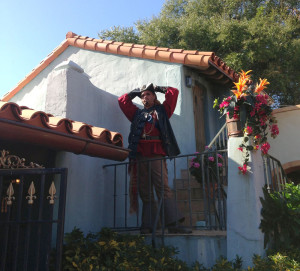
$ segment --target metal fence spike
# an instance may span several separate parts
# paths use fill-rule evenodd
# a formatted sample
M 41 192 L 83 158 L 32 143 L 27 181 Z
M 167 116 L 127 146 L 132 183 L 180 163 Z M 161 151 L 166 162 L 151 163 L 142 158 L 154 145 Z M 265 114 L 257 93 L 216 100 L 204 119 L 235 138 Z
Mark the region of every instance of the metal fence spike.
M 49 203 L 52 204 L 54 204 L 54 199 L 56 198 L 55 193 L 56 195 L 56 189 L 55 187 L 54 180 L 51 184 L 49 191 L 49 196 L 46 198 L 49 199 Z
M 7 205 L 12 205 L 12 200 L 15 200 L 15 197 L 13 197 L 14 193 L 14 191 L 13 187 L 12 182 L 11 182 L 7 190 L 7 198 L 6 196 Z
M 33 199 L 34 199 L 38 198 L 34 195 L 35 193 L 35 187 L 33 181 L 32 181 L 28 190 L 28 194 L 30 195 L 26 196 L 26 199 L 28 199 L 28 204 L 33 204 Z

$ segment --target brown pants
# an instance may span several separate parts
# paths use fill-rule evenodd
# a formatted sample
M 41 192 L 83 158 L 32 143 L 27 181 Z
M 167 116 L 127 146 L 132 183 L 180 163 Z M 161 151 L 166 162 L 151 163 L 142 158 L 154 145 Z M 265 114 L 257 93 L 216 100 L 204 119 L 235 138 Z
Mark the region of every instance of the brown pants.
M 160 201 L 163 191 L 164 206 L 165 224 L 167 225 L 183 219 L 176 209 L 175 201 L 172 198 L 172 192 L 168 184 L 168 174 L 166 162 L 165 160 L 159 160 L 147 161 L 147 158 L 137 154 L 135 166 L 131 170 L 131 186 L 133 182 L 136 186 L 134 191 L 138 191 L 140 196 L 143 203 L 142 216 L 142 228 L 153 228 L 154 219 L 157 214 L 157 208 L 155 200 L 154 191 L 155 189 L 156 196 Z M 148 159 L 162 158 L 162 155 L 157 155 Z
M 154 193 L 153 188 L 155 189 L 156 195 L 159 200 L 164 190 L 164 199 L 170 198 L 172 197 L 172 193 L 168 184 L 168 174 L 166 162 L 165 160 L 142 161 L 146 158 L 138 154 L 137 159 L 137 170 L 138 190 L 143 203 L 154 202 Z M 158 155 L 150 159 L 161 158 L 164 156 Z

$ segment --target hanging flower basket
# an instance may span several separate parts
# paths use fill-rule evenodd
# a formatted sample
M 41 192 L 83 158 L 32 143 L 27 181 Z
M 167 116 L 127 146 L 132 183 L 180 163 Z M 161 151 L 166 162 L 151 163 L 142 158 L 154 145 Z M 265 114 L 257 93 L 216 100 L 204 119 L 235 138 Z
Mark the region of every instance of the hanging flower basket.
M 240 120 L 240 118 L 233 118 L 235 117 L 229 118 L 229 115 L 226 115 L 226 122 L 228 134 L 228 137 L 242 137 L 243 135 L 242 124 Z
M 214 103 L 214 108 L 217 107 L 222 115 L 226 115 L 226 120 L 228 131 L 228 136 L 235 137 L 243 137 L 243 141 L 240 145 L 238 149 L 243 152 L 243 156 L 242 167 L 238 167 L 239 171 L 243 174 L 247 173 L 249 166 L 249 152 L 260 149 L 263 155 L 268 155 L 270 145 L 267 140 L 268 130 L 271 132 L 271 135 L 274 139 L 279 133 L 276 119 L 272 112 L 272 108 L 270 102 L 270 97 L 263 91 L 269 83 L 266 79 L 260 79 L 259 83 L 255 84 L 250 80 L 251 76 L 248 74 L 252 71 L 242 72 L 240 74 L 239 81 L 235 85 L 235 89 L 231 90 L 234 94 L 223 99 L 220 105 L 217 98 Z

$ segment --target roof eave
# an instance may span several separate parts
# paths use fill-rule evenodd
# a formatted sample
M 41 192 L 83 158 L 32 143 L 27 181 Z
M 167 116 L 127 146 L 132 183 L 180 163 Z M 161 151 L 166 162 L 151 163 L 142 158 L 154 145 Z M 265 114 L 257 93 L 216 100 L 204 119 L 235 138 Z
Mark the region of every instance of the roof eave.
M 72 152 L 72 153 L 85 155 L 119 161 L 124 161 L 128 156 L 129 150 L 124 148 L 102 142 L 97 142 L 97 141 L 79 137 L 75 135 L 72 135 L 28 124 L 12 120 L 0 118 L 0 138 L 4 140 L 14 141 L 27 143 L 35 145 L 44 146 L 51 149 Z

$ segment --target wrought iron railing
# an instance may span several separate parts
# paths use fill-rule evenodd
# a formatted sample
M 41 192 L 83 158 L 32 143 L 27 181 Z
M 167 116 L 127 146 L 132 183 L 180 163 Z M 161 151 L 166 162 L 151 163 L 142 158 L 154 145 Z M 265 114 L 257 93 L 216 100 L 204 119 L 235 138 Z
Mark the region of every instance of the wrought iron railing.
M 278 191 L 278 192 L 282 191 L 284 185 L 288 182 L 288 178 L 283 168 L 282 167 L 281 162 L 277 159 L 269 155 L 265 156 L 263 156 L 264 167 L 265 179 L 266 185 L 269 192 L 274 191 Z
M 214 149 L 223 150 L 227 149 L 228 138 L 228 134 L 227 127 L 226 123 L 225 123 L 220 130 L 213 139 L 207 147 L 209 148 L 207 149 Z
M 145 162 L 150 166 L 151 161 L 158 160 L 166 160 L 168 167 L 168 175 L 169 183 L 173 184 L 173 194 L 176 204 L 176 212 L 182 212 L 185 216 L 185 220 L 184 225 L 193 229 L 214 230 L 226 230 L 226 199 L 227 177 L 227 150 L 216 151 L 216 150 L 203 153 L 191 154 L 177 156 L 157 159 L 150 159 Z M 139 199 L 137 212 L 134 216 L 129 214 L 129 184 L 130 176 L 128 175 L 129 161 L 123 163 L 104 165 L 107 183 L 113 183 L 113 188 L 111 188 L 112 198 L 112 204 L 111 209 L 113 214 L 110 222 L 107 226 L 116 230 L 138 230 L 141 225 L 141 209 L 142 204 Z M 156 223 L 152 235 L 152 240 L 155 244 L 156 229 L 161 219 L 161 228 L 158 232 L 163 236 L 167 225 L 164 225 L 163 199 L 164 195 L 162 190 L 162 195 L 155 195 L 158 202 L 158 211 L 155 218 Z M 201 172 L 201 178 L 197 180 L 191 174 L 189 168 L 193 157 L 197 157 L 199 161 L 199 172 Z M 216 163 L 214 167 L 209 166 L 208 161 L 208 157 L 214 157 L 215 161 L 221 158 L 223 162 L 221 166 Z M 139 180 L 139 175 L 136 179 Z
M 26 168 L 21 165 L 21 168 L 11 169 L 8 168 L 0 170 L 0 198 L 1 202 L 0 223 L 0 270 L 20 270 L 24 271 L 29 270 L 62 270 L 61 261 L 63 244 L 64 228 L 65 205 L 66 195 L 67 169 L 61 168 Z M 15 160 L 10 160 L 4 165 L 12 166 L 15 162 Z M 4 168 L 3 163 L 0 167 Z

